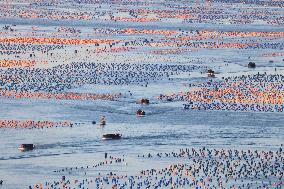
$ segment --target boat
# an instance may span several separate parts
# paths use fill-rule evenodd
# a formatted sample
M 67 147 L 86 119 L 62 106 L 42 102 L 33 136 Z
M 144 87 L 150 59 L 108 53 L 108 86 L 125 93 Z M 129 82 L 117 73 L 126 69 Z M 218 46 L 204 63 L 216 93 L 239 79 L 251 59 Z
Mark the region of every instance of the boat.
M 207 72 L 208 77 L 215 77 L 215 72 L 211 69 L 210 68 Z
M 248 64 L 248 68 L 255 68 L 256 66 L 257 65 L 253 62 L 249 62 Z
M 149 99 L 145 99 L 143 98 L 139 100 L 138 103 L 141 104 L 145 105 L 149 105 L 150 101 L 149 103 Z
M 121 139 L 122 135 L 118 133 L 114 134 L 104 134 L 102 138 L 102 140 L 110 140 Z
M 21 151 L 29 151 L 34 149 L 35 147 L 35 145 L 33 144 L 22 144 L 17 148 Z
M 106 125 L 106 121 L 105 116 L 102 116 L 100 120 L 100 126 L 105 126 Z
M 140 109 L 136 112 L 136 115 L 140 117 L 145 116 L 145 111 L 144 111 Z
M 167 97 L 166 100 L 170 102 L 174 101 L 173 100 L 173 98 L 169 97 Z

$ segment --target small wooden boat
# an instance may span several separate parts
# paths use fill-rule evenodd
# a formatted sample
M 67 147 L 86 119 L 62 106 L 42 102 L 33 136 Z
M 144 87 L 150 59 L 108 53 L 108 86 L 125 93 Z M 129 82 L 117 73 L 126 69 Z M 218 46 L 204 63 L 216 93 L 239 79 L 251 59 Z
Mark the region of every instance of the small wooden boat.
M 105 126 L 106 125 L 106 121 L 105 116 L 102 116 L 100 120 L 100 126 Z
M 149 103 L 149 99 L 143 99 L 145 98 L 141 99 L 137 102 L 140 104 L 147 105 L 149 105 L 150 101 Z
M 208 77 L 215 77 L 215 72 L 211 69 L 210 68 L 207 72 Z
M 169 102 L 172 102 L 173 100 L 173 98 L 169 97 L 168 97 L 165 99 Z
M 144 111 L 140 109 L 136 112 L 137 117 L 138 116 L 141 117 L 145 116 L 145 111 Z
M 256 66 L 257 65 L 253 62 L 249 62 L 248 64 L 248 68 L 255 68 Z
M 122 135 L 118 133 L 114 134 L 104 134 L 102 138 L 102 140 L 112 140 L 121 139 Z
M 29 151 L 34 149 L 35 147 L 35 145 L 33 144 L 22 144 L 17 148 L 21 151 Z

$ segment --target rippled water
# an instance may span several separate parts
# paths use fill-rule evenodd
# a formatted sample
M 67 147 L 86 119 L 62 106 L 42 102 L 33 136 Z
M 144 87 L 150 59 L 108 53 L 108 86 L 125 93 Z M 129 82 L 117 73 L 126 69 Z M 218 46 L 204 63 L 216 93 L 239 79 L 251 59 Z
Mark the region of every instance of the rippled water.
M 187 147 L 229 148 L 242 149 L 254 148 L 263 149 L 277 149 L 284 140 L 283 122 L 284 118 L 283 114 L 259 113 L 223 112 L 205 111 L 187 111 L 182 109 L 178 103 L 155 103 L 143 107 L 148 114 L 144 117 L 136 117 L 135 112 L 140 106 L 132 100 L 116 101 L 85 102 L 81 103 L 64 101 L 56 102 L 25 100 L 15 101 L 2 99 L 2 103 L 5 107 L 5 112 L 1 112 L 2 116 L 8 117 L 13 115 L 23 119 L 30 117 L 35 119 L 38 117 L 56 120 L 71 120 L 75 122 L 82 120 L 81 124 L 72 128 L 34 129 L 0 129 L 1 146 L 0 165 L 0 174 L 6 183 L 5 188 L 24 188 L 30 185 L 41 181 L 60 177 L 52 171 L 64 167 L 84 166 L 101 160 L 106 152 L 119 155 L 125 154 L 134 163 L 138 154 L 157 152 L 165 152 Z M 113 141 L 101 141 L 102 133 L 119 132 L 123 134 L 123 140 Z M 91 120 L 98 120 L 101 113 L 107 117 L 107 125 L 104 129 L 91 124 Z M 20 152 L 17 148 L 20 143 L 34 143 L 36 147 L 35 151 L 25 152 Z M 139 165 L 131 166 L 137 169 Z

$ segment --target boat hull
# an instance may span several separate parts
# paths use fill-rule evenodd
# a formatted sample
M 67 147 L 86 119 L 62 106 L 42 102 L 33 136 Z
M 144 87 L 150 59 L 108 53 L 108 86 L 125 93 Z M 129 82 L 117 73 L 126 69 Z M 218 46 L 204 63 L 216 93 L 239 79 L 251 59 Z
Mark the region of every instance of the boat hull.
M 146 115 L 138 114 L 136 115 L 139 117 L 144 117 Z
M 35 149 L 35 146 L 34 145 L 30 146 L 32 145 L 24 146 L 26 145 L 21 145 L 18 147 L 18 151 L 19 150 L 23 152 L 26 151 L 30 151 Z
M 121 135 L 119 134 L 106 134 L 108 135 L 103 135 L 102 140 L 116 140 L 121 139 Z
M 117 140 L 121 139 L 121 137 L 117 138 L 114 138 L 102 137 L 102 140 Z

